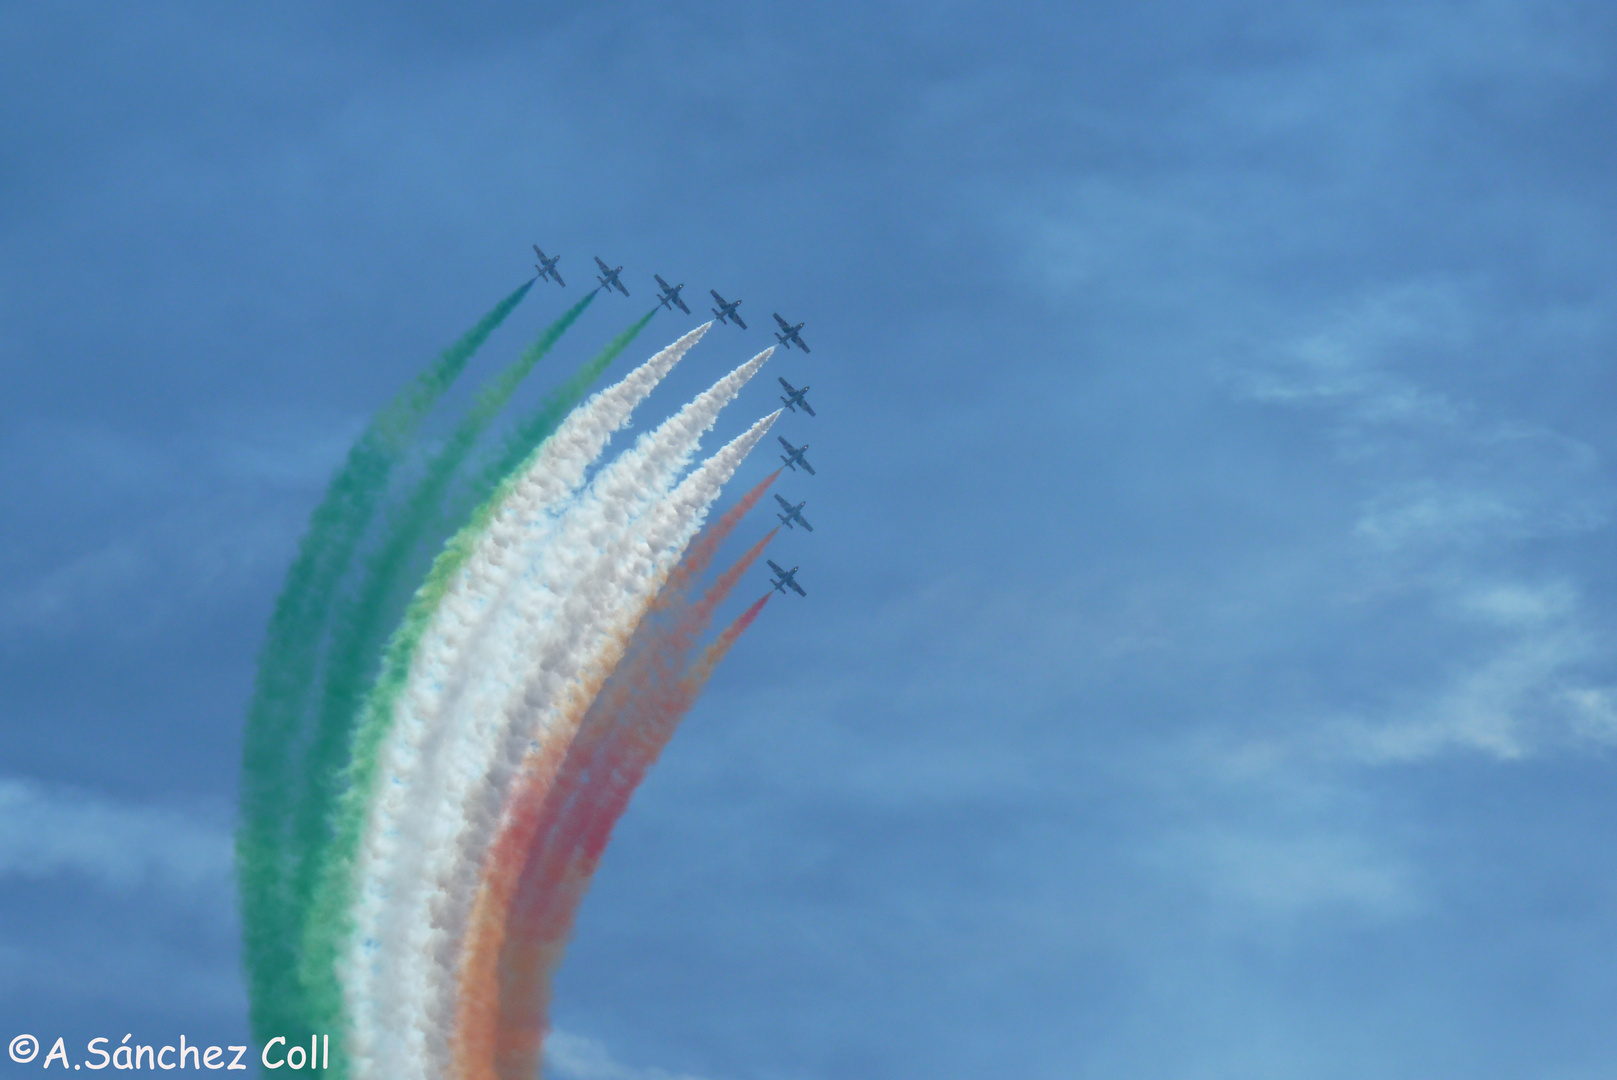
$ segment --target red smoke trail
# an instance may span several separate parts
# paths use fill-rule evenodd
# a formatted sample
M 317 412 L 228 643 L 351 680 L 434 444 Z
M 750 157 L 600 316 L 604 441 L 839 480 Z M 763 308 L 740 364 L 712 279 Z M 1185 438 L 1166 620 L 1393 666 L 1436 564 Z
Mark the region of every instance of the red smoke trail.
M 716 640 L 710 644 L 682 682 L 682 686 L 690 686 L 691 700 L 695 697 L 738 638 L 755 620 L 774 593 L 770 592 L 763 595 L 725 629 Z
M 496 1074 L 502 1080 L 534 1077 L 547 1028 L 552 980 L 573 929 L 576 914 L 614 828 L 641 781 L 699 695 L 709 676 L 740 635 L 757 617 L 772 594 L 765 594 L 721 633 L 684 675 L 647 688 L 624 712 L 602 718 L 605 738 L 576 756 L 570 752 L 565 770 L 578 788 L 567 803 L 558 789 L 554 824 L 530 852 L 511 909 L 499 965 L 499 1024 L 496 1047 Z M 771 538 L 760 540 L 703 598 L 704 622 Z M 685 657 L 695 642 L 681 633 L 685 640 Z M 694 609 L 688 625 L 697 621 Z
M 587 888 L 594 864 L 579 878 L 564 869 L 553 876 L 527 870 L 549 837 L 565 834 L 568 815 L 582 813 L 593 803 L 591 785 L 603 776 L 598 763 L 612 756 L 621 720 L 640 713 L 639 703 L 668 697 L 666 688 L 676 685 L 698 637 L 710 623 L 714 610 L 756 559 L 774 532 L 754 546 L 693 605 L 690 588 L 749 509 L 761 499 L 779 471 L 760 482 L 689 547 L 619 655 L 628 659 L 602 668 L 611 676 L 579 696 L 576 708 L 585 712 L 570 743 L 543 744 L 526 762 L 487 862 L 462 954 L 454 1040 L 456 1073 L 467 1080 L 486 1080 L 510 1074 L 496 1048 L 502 1010 L 502 977 L 529 971 L 546 989 L 567 937 L 565 931 L 554 942 L 554 956 L 542 955 L 549 934 L 528 935 L 534 943 L 528 954 L 507 958 L 508 918 L 516 903 L 532 909 L 535 889 L 549 893 L 543 906 L 572 912 Z M 525 1060 L 535 1062 L 544 1029 L 536 1028 Z M 525 1000 L 549 994 L 537 985 L 517 992 Z M 692 703 L 701 683 L 689 694 Z

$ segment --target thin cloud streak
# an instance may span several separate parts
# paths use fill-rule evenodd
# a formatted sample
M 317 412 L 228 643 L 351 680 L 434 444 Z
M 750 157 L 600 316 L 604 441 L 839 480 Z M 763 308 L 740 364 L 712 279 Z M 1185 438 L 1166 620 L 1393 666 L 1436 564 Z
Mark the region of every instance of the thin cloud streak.
M 228 831 L 171 810 L 128 805 L 91 794 L 15 778 L 0 778 L 0 875 L 39 879 L 67 874 L 91 881 L 104 889 L 122 893 L 151 887 L 175 894 L 216 891 L 228 903 L 232 845 Z

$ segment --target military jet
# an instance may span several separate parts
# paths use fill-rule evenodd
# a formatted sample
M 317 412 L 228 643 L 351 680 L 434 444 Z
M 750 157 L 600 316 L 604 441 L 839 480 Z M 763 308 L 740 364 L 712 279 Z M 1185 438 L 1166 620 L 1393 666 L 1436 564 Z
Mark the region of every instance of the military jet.
M 565 287 L 565 283 L 555 267 L 561 256 L 551 257 L 546 257 L 540 248 L 535 243 L 533 247 L 540 262 L 536 267 L 540 279 L 551 277 L 560 285 Z
M 811 475 L 815 475 L 815 471 L 804 456 L 809 446 L 795 447 L 783 437 L 777 436 L 780 442 L 787 451 L 786 455 L 781 455 L 781 460 L 794 471 L 799 464 Z
M 778 313 L 774 313 L 774 318 L 783 332 L 775 335 L 780 343 L 789 349 L 794 343 L 806 353 L 810 351 L 799 335 L 799 332 L 805 324 L 800 322 L 794 326 L 787 323 Z
M 662 294 L 660 301 L 661 306 L 666 307 L 676 306 L 686 314 L 690 314 L 690 310 L 680 296 L 680 291 L 684 288 L 683 283 L 673 286 L 668 285 L 659 275 L 654 275 Z
M 786 513 L 777 515 L 780 521 L 788 527 L 792 527 L 794 522 L 801 525 L 806 531 L 813 532 L 813 526 L 802 517 L 802 509 L 806 504 L 806 500 L 795 505 L 789 503 L 777 493 L 775 497 L 780 506 Z
M 795 566 L 790 570 L 785 570 L 770 560 L 766 560 L 767 564 L 777 577 L 772 583 L 775 591 L 784 593 L 786 588 L 790 587 L 800 595 L 806 597 L 806 592 L 795 580 L 795 575 L 799 568 Z
M 780 399 L 785 406 L 795 412 L 799 404 L 811 417 L 816 415 L 813 409 L 807 402 L 805 396 L 810 387 L 806 386 L 800 389 L 793 388 L 784 378 L 778 377 L 778 380 L 786 391 L 788 396 L 782 396 Z
M 747 325 L 735 310 L 742 301 L 726 302 L 723 297 L 714 290 L 710 289 L 711 294 L 720 307 L 712 309 L 714 314 L 720 322 L 724 322 L 727 318 L 731 320 L 743 330 L 747 329 Z
M 595 260 L 601 272 L 598 278 L 601 288 L 608 291 L 615 286 L 626 298 L 630 294 L 618 278 L 623 268 L 620 266 L 615 269 L 611 269 L 596 255 Z

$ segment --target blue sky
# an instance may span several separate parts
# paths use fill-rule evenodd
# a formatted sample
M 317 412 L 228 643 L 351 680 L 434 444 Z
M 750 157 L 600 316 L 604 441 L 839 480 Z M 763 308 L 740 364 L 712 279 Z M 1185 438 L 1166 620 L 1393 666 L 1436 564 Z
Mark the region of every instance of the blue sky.
M 228 861 L 242 715 L 263 624 L 309 510 L 368 412 L 529 271 L 528 243 L 561 253 L 570 288 L 538 287 L 473 369 L 491 372 L 578 295 L 593 253 L 623 264 L 634 299 L 601 297 L 549 364 L 534 393 L 646 308 L 652 274 L 742 298 L 752 331 L 716 328 L 649 407 L 663 412 L 762 345 L 768 311 L 804 320 L 812 355 L 777 355 L 772 372 L 812 386 L 817 419 L 787 418 L 820 473 L 783 482 L 817 527 L 775 545 L 811 592 L 777 601 L 736 650 L 636 800 L 610 849 L 558 987 L 557 1075 L 586 1080 L 1018 1075 L 1033 1078 L 1588 1078 L 1617 1062 L 1617 856 L 1612 853 L 1617 686 L 1612 539 L 1617 18 L 1605 4 L 1497 2 L 1391 4 L 741 4 L 236 6 L 11 3 L 0 12 L 0 494 L 0 1031 L 235 1040 L 246 1031 Z M 774 403 L 761 383 L 725 419 L 730 434 Z M 657 316 L 643 354 L 692 324 Z

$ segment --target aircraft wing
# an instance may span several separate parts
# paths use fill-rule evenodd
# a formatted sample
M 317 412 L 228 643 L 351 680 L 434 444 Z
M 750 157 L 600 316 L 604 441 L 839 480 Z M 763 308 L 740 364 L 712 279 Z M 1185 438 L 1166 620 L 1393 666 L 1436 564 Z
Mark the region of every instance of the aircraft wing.
M 796 582 L 795 578 L 786 583 L 801 596 L 806 597 L 806 591 Z
M 803 341 L 800 336 L 794 335 L 794 339 L 799 347 L 800 347 L 805 354 L 811 351 L 807 345 Z
M 777 313 L 773 313 L 774 319 L 782 330 L 790 330 L 791 328 L 787 322 Z
M 807 402 L 805 398 L 797 402 L 802 405 L 808 415 L 812 417 L 816 415 L 811 406 Z
M 691 314 L 690 310 L 683 300 L 682 300 L 677 293 L 672 299 L 685 314 Z
M 786 572 L 771 560 L 766 559 L 766 563 L 775 574 L 783 574 Z
M 654 273 L 654 279 L 657 281 L 659 288 L 666 292 L 669 288 L 668 284 L 657 274 Z
M 815 471 L 811 465 L 807 462 L 805 458 L 799 458 L 798 463 L 811 475 L 815 475 Z
M 545 261 L 546 258 L 541 249 L 535 244 L 532 246 L 541 262 Z
M 594 260 L 602 273 L 607 274 L 611 273 L 610 269 L 598 256 L 594 256 Z
M 814 531 L 813 526 L 799 513 L 797 516 L 797 521 L 806 531 L 810 532 Z
M 796 389 L 782 377 L 777 377 L 777 381 L 779 382 L 789 395 L 797 393 Z
M 778 440 L 789 453 L 795 452 L 796 448 L 781 436 L 777 436 Z
M 628 291 L 621 281 L 614 278 L 611 283 L 626 297 L 630 295 Z
M 558 271 L 554 268 L 552 268 L 549 273 L 554 276 L 559 285 L 565 288 L 565 283 Z
M 774 496 L 782 509 L 789 512 L 793 510 L 793 506 L 779 494 L 775 494 Z
M 731 311 L 730 316 L 737 324 L 740 328 L 744 330 L 748 328 L 747 325 L 741 317 L 738 312 Z
M 726 306 L 728 304 L 721 295 L 717 293 L 715 289 L 710 289 L 710 293 L 718 304 L 722 307 Z

